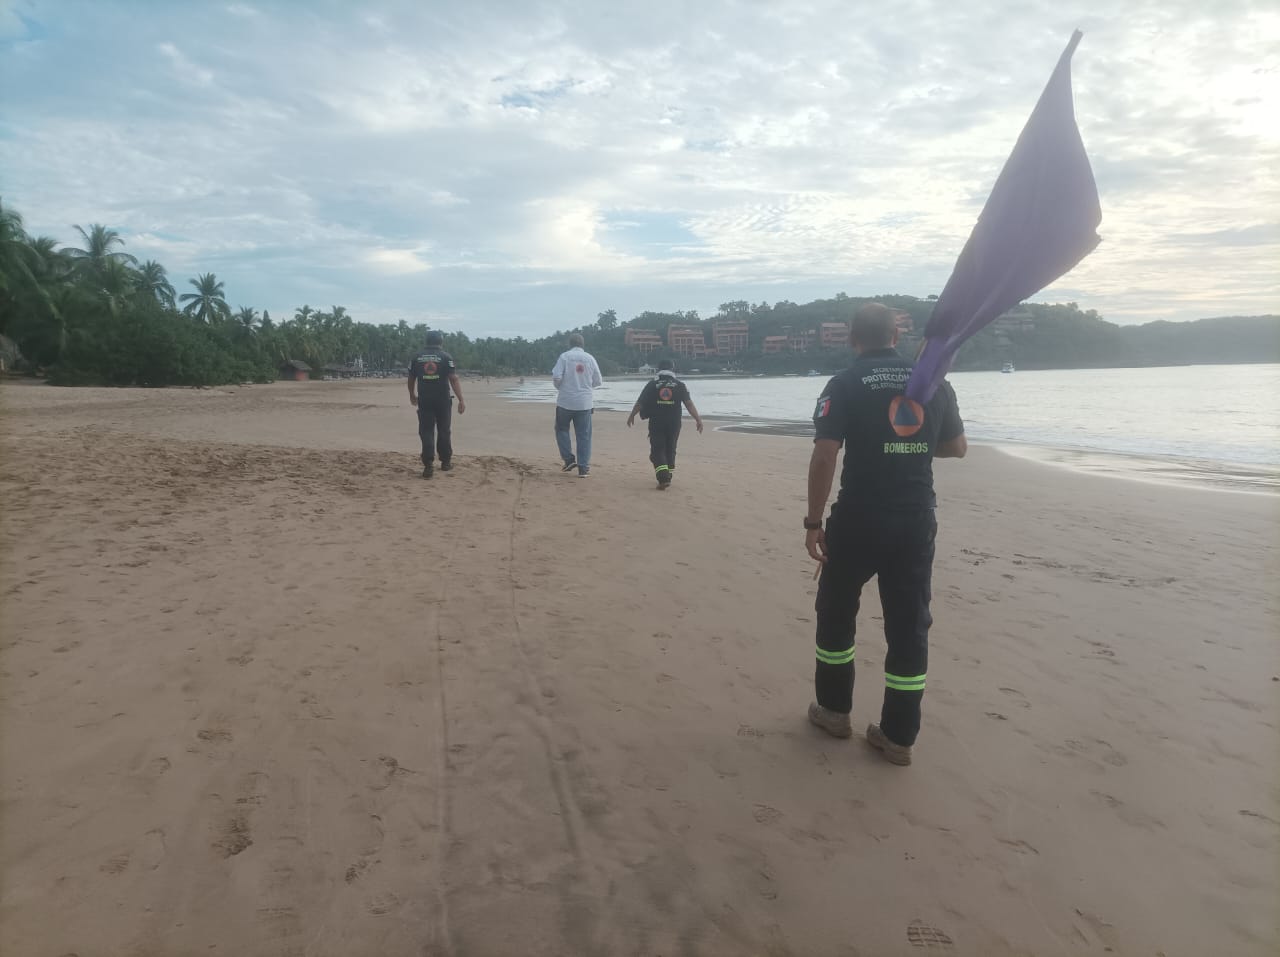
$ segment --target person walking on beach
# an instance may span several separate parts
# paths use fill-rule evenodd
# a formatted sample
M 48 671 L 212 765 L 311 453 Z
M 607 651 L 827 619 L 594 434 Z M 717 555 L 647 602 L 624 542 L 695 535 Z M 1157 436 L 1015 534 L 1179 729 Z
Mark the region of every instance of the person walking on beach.
M 861 588 L 877 575 L 887 647 L 884 663 L 885 688 L 880 723 L 867 726 L 866 740 L 894 764 L 909 765 L 920 724 L 921 703 L 926 680 L 932 567 L 936 530 L 932 459 L 964 456 L 968 445 L 953 389 L 945 380 L 927 405 L 921 406 L 903 395 L 913 365 L 894 350 L 899 334 L 893 309 L 873 302 L 856 311 L 850 335 L 856 361 L 828 382 L 813 413 L 816 435 L 808 473 L 808 509 L 805 519 L 806 549 L 821 566 L 817 600 L 815 700 L 809 707 L 809 721 L 834 737 L 851 737 L 855 627 Z M 846 446 L 839 493 L 824 530 L 822 519 L 841 446 Z
M 555 422 L 555 433 L 564 472 L 571 472 L 576 466 L 580 478 L 588 477 L 590 466 L 593 408 L 593 390 L 604 384 L 596 359 L 584 350 L 584 337 L 575 333 L 569 337 L 569 349 L 559 357 L 552 371 L 552 380 L 558 392 Z M 571 424 L 576 436 L 577 447 L 576 456 L 570 439 Z
M 421 444 L 422 478 L 432 478 L 434 457 L 438 451 L 442 471 L 450 471 L 452 467 L 451 419 L 452 395 L 457 397 L 459 414 L 465 413 L 465 402 L 462 396 L 454 359 L 443 349 L 444 335 L 439 331 L 427 332 L 425 350 L 413 359 L 408 374 L 409 403 L 417 408 Z
M 649 421 L 650 460 L 654 467 L 659 489 L 665 490 L 671 486 L 675 465 L 677 444 L 681 429 L 682 404 L 694 419 L 698 433 L 703 432 L 703 422 L 692 401 L 686 385 L 675 377 L 673 360 L 663 359 L 659 363 L 657 376 L 644 387 L 627 420 L 627 426 L 632 428 L 637 414 Z

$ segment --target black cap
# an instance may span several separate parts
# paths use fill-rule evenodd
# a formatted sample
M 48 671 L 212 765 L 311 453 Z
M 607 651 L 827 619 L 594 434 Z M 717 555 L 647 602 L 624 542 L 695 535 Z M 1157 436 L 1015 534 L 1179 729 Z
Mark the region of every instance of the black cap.
M 426 345 L 443 345 L 444 340 L 444 336 L 442 332 L 437 330 L 432 330 L 427 333 L 426 338 Z
M 670 359 L 663 359 L 659 361 L 658 367 L 659 371 L 674 370 L 674 361 Z

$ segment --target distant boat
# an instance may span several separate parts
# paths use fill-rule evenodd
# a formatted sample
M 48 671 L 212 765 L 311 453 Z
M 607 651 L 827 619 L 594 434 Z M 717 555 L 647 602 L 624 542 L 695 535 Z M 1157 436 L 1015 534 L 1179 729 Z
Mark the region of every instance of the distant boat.
M 1015 370 L 1013 363 L 1010 361 L 1005 361 L 1000 372 L 1005 373 L 1013 373 Z
M 821 373 L 816 370 L 808 370 L 807 376 L 812 377 L 819 376 Z

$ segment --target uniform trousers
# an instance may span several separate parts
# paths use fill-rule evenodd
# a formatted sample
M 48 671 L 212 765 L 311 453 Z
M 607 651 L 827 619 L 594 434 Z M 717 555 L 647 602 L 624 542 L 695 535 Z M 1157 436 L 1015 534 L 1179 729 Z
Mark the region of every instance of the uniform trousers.
M 682 426 L 678 419 L 673 422 L 662 422 L 651 418 L 649 424 L 650 460 L 654 467 L 657 480 L 663 484 L 670 482 L 675 465 L 677 445 Z
M 816 603 L 817 616 L 815 690 L 818 704 L 837 713 L 849 713 L 852 708 L 856 623 L 862 587 L 874 576 L 878 578 L 887 650 L 884 662 L 885 689 L 880 724 L 885 735 L 894 743 L 910 747 L 917 737 L 927 668 L 932 566 L 937 528 L 934 509 L 880 510 L 866 507 L 850 508 L 836 505 L 825 529 L 828 558 L 820 577 Z
M 451 414 L 452 398 L 449 393 L 438 396 L 419 396 L 418 405 L 419 434 L 422 448 L 421 459 L 424 466 L 431 465 L 437 452 L 442 464 L 450 461 L 452 456 L 451 431 Z

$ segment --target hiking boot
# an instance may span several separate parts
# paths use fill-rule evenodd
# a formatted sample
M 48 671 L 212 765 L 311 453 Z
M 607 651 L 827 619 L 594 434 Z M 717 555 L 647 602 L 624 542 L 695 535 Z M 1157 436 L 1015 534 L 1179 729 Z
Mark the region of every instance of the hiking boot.
M 452 470 L 453 468 L 451 460 L 441 462 L 441 471 L 448 472 Z
M 820 705 L 816 702 L 811 702 L 808 711 L 809 722 L 834 737 L 841 738 L 849 738 L 852 734 L 852 727 L 849 715 L 830 710 Z
M 422 473 L 422 479 L 430 479 L 433 475 L 434 470 L 432 464 L 428 464 L 424 466 Z
M 869 724 L 866 730 L 866 741 L 873 747 L 880 751 L 888 761 L 900 766 L 906 766 L 912 764 L 912 747 L 897 744 L 888 739 L 878 724 Z

